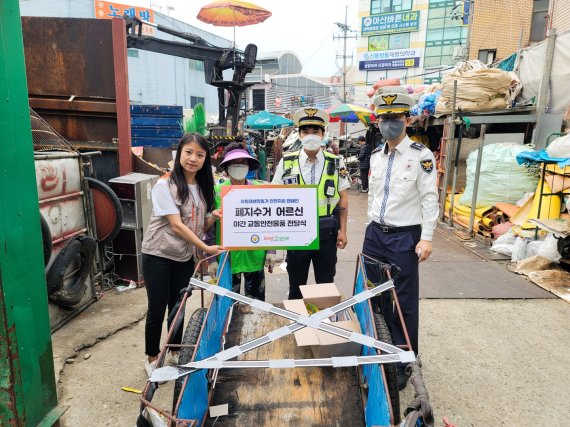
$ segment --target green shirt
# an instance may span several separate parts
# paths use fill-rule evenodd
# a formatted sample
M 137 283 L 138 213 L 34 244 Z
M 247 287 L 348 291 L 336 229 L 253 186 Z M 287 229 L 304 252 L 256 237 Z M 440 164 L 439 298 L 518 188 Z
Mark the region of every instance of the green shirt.
M 256 272 L 264 269 L 266 250 L 232 250 L 230 253 L 230 259 L 232 274 L 251 272 Z M 221 187 L 231 185 L 231 182 L 229 179 L 215 186 L 215 208 L 218 209 L 221 207 Z M 221 225 L 218 221 L 216 225 L 216 240 L 217 244 L 220 244 L 221 238 Z M 266 184 L 265 182 L 247 180 L 247 185 L 257 185 Z

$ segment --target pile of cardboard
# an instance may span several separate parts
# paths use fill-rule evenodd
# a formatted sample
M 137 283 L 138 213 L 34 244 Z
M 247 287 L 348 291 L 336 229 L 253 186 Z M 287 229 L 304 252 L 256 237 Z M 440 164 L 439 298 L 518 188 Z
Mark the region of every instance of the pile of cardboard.
M 308 327 L 306 327 L 294 333 L 296 342 L 299 347 L 303 347 L 310 346 L 314 357 L 321 358 L 361 355 L 361 345 L 323 331 L 318 330 Z M 334 283 L 300 286 L 303 299 L 291 300 L 283 300 L 284 308 L 291 311 L 306 316 L 310 315 L 307 309 L 307 304 L 313 304 L 317 309 L 322 310 L 333 306 L 344 300 L 341 295 L 338 289 Z M 359 323 L 353 310 L 349 308 L 335 315 L 329 320 L 331 324 L 346 330 L 360 333 L 361 331 Z

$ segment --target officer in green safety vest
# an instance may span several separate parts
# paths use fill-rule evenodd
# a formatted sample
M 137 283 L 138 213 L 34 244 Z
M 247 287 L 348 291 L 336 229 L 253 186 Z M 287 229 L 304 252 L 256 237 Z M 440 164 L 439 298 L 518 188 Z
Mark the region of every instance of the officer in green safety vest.
M 344 249 L 347 243 L 348 189 L 350 185 L 348 178 L 348 172 L 342 160 L 337 156 L 321 149 L 321 144 L 328 121 L 328 114 L 322 109 L 311 107 L 305 107 L 295 112 L 293 119 L 298 128 L 303 150 L 284 154 L 276 169 L 272 183 L 290 185 L 318 185 L 318 195 L 320 250 L 288 250 L 286 259 L 289 282 L 289 299 L 303 298 L 298 287 L 307 283 L 309 269 L 312 261 L 316 283 L 332 283 L 336 272 L 337 248 Z

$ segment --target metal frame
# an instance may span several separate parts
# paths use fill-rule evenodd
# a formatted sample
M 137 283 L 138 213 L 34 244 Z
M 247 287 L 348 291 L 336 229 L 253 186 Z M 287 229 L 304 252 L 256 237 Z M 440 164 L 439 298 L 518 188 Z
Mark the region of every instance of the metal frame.
M 485 143 L 485 136 L 487 124 L 527 123 L 536 123 L 537 117 L 534 113 L 535 107 L 523 107 L 525 108 L 509 109 L 505 110 L 479 113 L 473 112 L 463 113 L 463 119 L 468 118 L 472 125 L 481 125 L 481 133 L 478 146 L 478 153 L 472 201 L 472 206 L 476 206 L 478 187 L 480 177 L 481 165 Z M 451 116 L 432 120 L 429 125 L 444 125 L 444 136 L 445 134 L 445 128 L 449 126 L 449 133 L 445 141 L 445 164 L 443 174 L 443 182 L 440 188 L 440 220 L 444 221 L 446 212 L 445 207 L 445 203 L 447 196 L 447 188 L 450 177 L 454 183 L 457 177 L 457 170 L 450 176 L 451 165 L 454 160 L 453 155 L 453 149 L 456 148 L 457 140 L 454 136 L 455 130 L 455 95 L 454 98 L 454 106 Z M 475 209 L 471 209 L 470 218 L 468 226 L 468 233 L 470 237 L 474 237 L 474 225 Z M 449 222 L 453 225 L 453 219 L 452 210 L 454 202 L 452 193 L 451 198 L 450 215 Z
M 197 346 L 166 344 L 159 354 L 156 368 L 144 389 L 141 399 L 141 412 L 146 407 L 151 408 L 167 419 L 170 425 L 178 427 L 196 426 L 196 420 L 182 420 L 173 415 L 178 413 L 183 394 L 182 391 L 173 406 L 173 414 L 159 408 L 150 402 L 158 386 L 156 381 L 184 378 L 181 390 L 185 390 L 190 373 L 203 369 L 211 369 L 210 379 L 214 384 L 219 368 L 283 368 L 328 366 L 339 367 L 357 366 L 367 364 L 381 364 L 385 396 L 389 399 L 389 393 L 382 364 L 399 362 L 408 363 L 416 360 L 411 345 L 392 279 L 387 271 L 388 280 L 374 288 L 370 288 L 334 306 L 309 316 L 303 316 L 265 302 L 246 297 L 219 286 L 219 281 L 214 285 L 192 278 L 188 287 L 184 293 L 180 306 L 171 324 L 176 325 L 180 316 L 184 313 L 186 302 L 193 286 L 201 290 L 201 306 L 204 307 L 204 290 L 209 291 L 215 295 L 224 296 L 258 309 L 292 320 L 294 323 L 278 329 L 258 338 L 221 351 L 206 359 L 199 361 L 194 361 Z M 307 326 L 327 332 L 370 347 L 376 348 L 379 354 L 375 356 L 338 357 L 319 359 L 283 359 L 264 361 L 227 361 L 239 355 L 290 334 Z M 321 321 L 333 314 L 361 302 L 367 303 L 372 313 L 371 298 L 389 290 L 391 291 L 398 315 L 403 327 L 406 345 L 396 346 L 379 341 L 375 330 L 374 337 L 345 330 Z M 168 348 L 178 349 L 182 347 L 189 347 L 194 349 L 191 363 L 174 368 L 170 367 L 162 368 Z M 367 279 L 363 259 L 379 262 L 361 253 L 357 258 L 354 288 L 359 271 L 363 276 L 365 283 Z M 231 320 L 233 305 L 225 321 L 223 343 Z M 195 268 L 195 273 L 201 271 L 201 264 L 207 262 L 216 256 L 211 256 L 200 261 Z M 219 278 L 229 262 L 227 255 L 220 267 Z M 208 402 L 212 399 L 215 386 L 210 386 L 208 393 Z M 174 332 L 174 326 L 169 331 L 166 342 L 169 342 Z M 197 341 L 199 344 L 204 330 L 203 326 Z M 390 419 L 393 420 L 392 408 L 389 404 Z M 207 321 L 211 305 L 206 314 L 204 325 Z M 364 405 L 368 396 L 361 395 Z

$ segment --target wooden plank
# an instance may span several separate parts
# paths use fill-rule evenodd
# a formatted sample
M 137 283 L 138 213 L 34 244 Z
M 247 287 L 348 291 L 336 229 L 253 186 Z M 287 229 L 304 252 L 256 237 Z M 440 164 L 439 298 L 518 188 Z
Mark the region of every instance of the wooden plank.
M 217 426 L 364 426 L 363 409 L 360 397 L 357 373 L 355 368 L 308 368 L 306 369 L 229 369 L 220 371 L 213 399 L 211 405 L 229 404 L 229 415 L 220 418 L 215 422 Z M 249 307 L 239 306 L 234 310 L 228 336 L 229 340 L 226 347 L 245 342 L 288 324 L 289 320 L 254 310 Z M 241 356 L 239 360 L 261 360 L 285 358 L 312 358 L 311 350 L 298 348 L 292 334 Z M 205 424 L 211 426 L 215 419 L 208 419 Z

